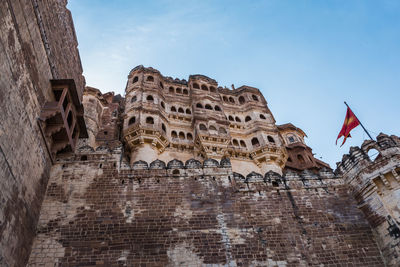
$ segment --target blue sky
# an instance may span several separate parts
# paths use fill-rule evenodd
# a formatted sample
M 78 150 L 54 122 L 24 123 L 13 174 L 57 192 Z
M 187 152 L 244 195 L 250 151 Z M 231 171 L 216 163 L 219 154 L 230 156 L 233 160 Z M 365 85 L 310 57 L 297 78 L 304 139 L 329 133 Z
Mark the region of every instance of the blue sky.
M 300 1 L 271 0 L 261 1 L 219 1 L 213 0 L 191 1 L 131 1 L 69 0 L 68 7 L 72 13 L 77 34 L 81 58 L 87 85 L 98 88 L 103 92 L 112 91 L 123 94 L 129 70 L 138 65 L 151 66 L 161 71 L 163 75 L 187 79 L 190 74 L 203 74 L 217 80 L 220 86 L 247 85 L 260 88 L 278 124 L 290 122 L 304 130 L 308 136 L 307 143 L 318 157 L 327 162 L 334 168 L 344 153 L 348 153 L 350 146 L 360 145 L 367 137 L 359 126 L 352 132 L 352 136 L 343 147 L 335 146 L 335 140 L 344 120 L 346 109 L 343 100 L 347 102 L 374 138 L 379 132 L 400 135 L 400 0 L 362 1 Z

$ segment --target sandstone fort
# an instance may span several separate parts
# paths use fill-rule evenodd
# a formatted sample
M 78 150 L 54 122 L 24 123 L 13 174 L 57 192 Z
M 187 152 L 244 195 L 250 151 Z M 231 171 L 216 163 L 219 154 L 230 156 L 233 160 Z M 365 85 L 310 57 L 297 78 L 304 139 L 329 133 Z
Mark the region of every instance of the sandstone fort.
M 298 266 L 400 266 L 400 138 L 381 133 L 377 138 L 352 148 L 334 168 L 313 156 L 312 150 L 305 142 L 306 132 L 291 123 L 277 124 L 265 98 L 257 88 L 246 85 L 236 88 L 221 87 L 215 79 L 198 74 L 177 78 L 166 77 L 158 70 L 140 65 L 127 72 L 127 81 L 124 96 L 106 93 L 85 84 L 71 15 L 63 0 L 36 1 L 0 1 L 0 266 Z M 379 155 L 374 159 L 369 158 L 368 153 L 373 148 Z

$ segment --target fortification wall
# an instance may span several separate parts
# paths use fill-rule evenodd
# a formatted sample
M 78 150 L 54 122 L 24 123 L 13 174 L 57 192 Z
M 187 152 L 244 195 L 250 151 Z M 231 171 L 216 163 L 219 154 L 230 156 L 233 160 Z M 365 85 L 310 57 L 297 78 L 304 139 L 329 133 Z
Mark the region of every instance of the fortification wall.
M 82 92 L 84 84 L 75 34 L 70 13 L 65 6 L 67 1 L 38 1 L 6 0 L 0 2 L 0 266 L 24 266 L 28 259 L 42 200 L 44 196 L 49 175 L 51 162 L 48 152 L 38 125 L 37 119 L 44 103 L 54 98 L 51 88 L 50 79 L 75 79 L 78 94 Z
M 201 266 L 208 264 L 215 266 L 307 266 L 312 265 L 335 266 L 341 265 L 364 266 L 382 266 L 383 262 L 367 221 L 357 207 L 342 179 L 331 172 L 322 170 L 318 175 L 305 171 L 301 174 L 288 173 L 283 177 L 271 171 L 265 174 L 250 173 L 245 177 L 232 171 L 229 160 L 224 159 L 220 162 L 210 159 L 200 162 L 194 159 L 184 162 L 173 160 L 167 163 L 159 160 L 150 163 L 142 161 L 135 162 L 132 166 L 121 156 L 121 147 L 112 151 L 104 147 L 93 149 L 87 146 L 80 149 L 77 155 L 62 158 L 52 167 L 51 176 L 40 217 L 38 229 L 29 261 L 30 265 L 50 263 L 74 266 L 83 265 L 121 266 Z
M 337 173 L 343 176 L 345 182 L 350 185 L 352 194 L 357 202 L 358 207 L 363 211 L 373 230 L 387 265 L 390 266 L 400 266 L 400 167 L 400 139 L 396 136 L 389 136 L 381 133 L 377 138 L 376 142 L 371 140 L 365 141 L 361 147 L 352 147 L 349 154 L 344 155 L 342 161 L 338 164 Z

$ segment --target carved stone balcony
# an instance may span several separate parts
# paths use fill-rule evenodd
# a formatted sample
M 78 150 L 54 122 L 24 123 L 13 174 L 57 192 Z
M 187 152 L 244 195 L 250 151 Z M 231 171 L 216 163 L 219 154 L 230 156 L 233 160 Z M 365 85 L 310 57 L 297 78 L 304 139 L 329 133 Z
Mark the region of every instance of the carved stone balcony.
M 39 125 L 44 135 L 50 154 L 53 160 L 57 152 L 64 151 L 74 151 L 78 140 L 78 138 L 87 138 L 88 136 L 85 123 L 83 117 L 83 106 L 79 100 L 75 85 L 74 80 L 70 79 L 64 79 L 60 80 L 51 80 L 52 90 L 56 101 L 46 102 L 42 108 L 39 118 Z
M 253 149 L 253 150 L 250 154 L 253 159 L 257 165 L 259 165 L 265 162 L 276 162 L 278 165 L 283 167 L 285 165 L 287 157 L 287 153 L 285 149 L 282 147 L 267 145 L 269 146 L 265 145 L 264 146 L 260 146 Z
M 124 140 L 129 146 L 131 150 L 135 150 L 136 147 L 146 143 L 152 144 L 152 146 L 156 148 L 161 154 L 169 144 L 169 142 L 165 136 L 156 126 L 152 125 L 141 125 L 137 123 L 131 126 L 123 132 Z

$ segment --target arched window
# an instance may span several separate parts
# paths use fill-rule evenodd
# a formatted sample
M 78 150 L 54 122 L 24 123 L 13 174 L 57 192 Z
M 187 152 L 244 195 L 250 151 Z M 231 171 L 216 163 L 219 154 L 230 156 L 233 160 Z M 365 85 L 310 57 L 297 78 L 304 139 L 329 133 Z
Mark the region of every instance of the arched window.
M 212 125 L 209 127 L 210 132 L 212 130 L 213 131 L 217 131 L 216 127 Z
M 177 138 L 177 134 L 176 131 L 172 131 L 171 134 L 172 139 L 173 138 Z
M 154 124 L 154 120 L 153 117 L 147 117 L 146 119 L 146 123 L 149 124 Z
M 233 145 L 238 147 L 239 145 L 238 141 L 235 139 L 233 139 Z
M 154 77 L 152 76 L 148 76 L 147 79 L 147 81 L 152 82 L 154 82 Z
M 165 105 L 163 101 L 161 101 L 161 106 L 164 110 L 165 109 Z
M 183 132 L 179 132 L 179 139 L 183 140 L 184 138 L 185 140 L 185 134 Z
M 268 141 L 272 143 L 275 143 L 275 141 L 273 137 L 269 136 L 267 136 Z
M 201 103 L 197 103 L 196 106 L 198 108 L 203 108 L 203 107 Z
M 210 104 L 206 104 L 205 107 L 205 109 L 212 110 L 212 108 Z
M 208 87 L 207 86 L 203 84 L 201 87 L 202 90 L 207 91 L 208 91 Z
M 135 117 L 131 117 L 128 122 L 128 125 L 134 124 L 136 120 L 136 118 Z
M 292 162 L 291 156 L 290 158 L 289 156 L 287 161 L 289 162 Z
M 186 114 L 191 114 L 191 110 L 190 109 L 186 109 Z
M 174 106 L 171 107 L 171 112 L 176 112 L 176 107 Z
M 162 81 L 161 83 L 160 81 L 160 86 L 163 90 L 164 88 Z
M 244 104 L 245 102 L 245 98 L 242 96 L 240 96 L 239 99 L 238 99 L 240 104 Z
M 262 114 L 260 114 L 260 119 L 266 120 L 266 117 Z
M 187 133 L 187 139 L 189 140 L 193 140 L 193 135 L 191 133 Z
M 215 111 L 221 111 L 221 109 L 217 104 L 214 108 Z
M 138 76 L 135 76 L 132 81 L 133 84 L 137 82 L 138 82 Z
M 138 101 L 137 100 L 137 96 L 136 95 L 131 98 L 131 103 Z
M 294 136 L 288 136 L 288 139 L 289 143 L 294 143 L 296 140 Z
M 219 129 L 219 133 L 222 134 L 227 134 L 227 132 L 225 128 L 221 127 Z
M 184 95 L 188 95 L 188 90 L 187 89 L 183 89 L 183 93 Z
M 234 121 L 234 119 L 230 114 L 228 117 L 229 122 L 230 121 Z
M 199 127 L 199 129 L 203 131 L 207 131 L 207 127 L 203 124 L 200 124 Z
M 169 87 L 169 93 L 174 93 L 175 92 L 174 87 Z
M 240 118 L 236 116 L 235 119 L 236 122 L 241 122 Z
M 210 86 L 210 92 L 216 92 L 216 88 L 212 86 Z
M 375 160 L 380 154 L 381 153 L 377 150 L 373 148 L 371 148 L 367 153 L 369 158 L 371 161 L 375 161 Z
M 223 96 L 223 100 L 226 102 L 228 102 L 228 98 L 225 96 Z
M 258 101 L 258 97 L 256 95 L 252 95 L 252 97 L 254 101 Z
M 165 134 L 166 132 L 166 127 L 164 123 L 162 123 L 162 130 Z
M 247 122 L 251 120 L 251 117 L 250 116 L 246 116 L 245 118 L 245 122 Z
M 246 143 L 242 140 L 240 140 L 240 146 L 242 147 L 246 147 Z
M 229 102 L 231 103 L 235 103 L 235 101 L 233 97 L 229 97 Z
M 180 93 L 182 93 L 182 89 L 180 88 L 176 88 L 176 93 L 182 94 Z
M 193 83 L 193 88 L 198 89 L 200 89 L 199 85 L 197 83 Z
M 184 113 L 184 112 L 183 108 L 179 107 L 178 110 L 179 113 Z
M 153 96 L 149 95 L 148 95 L 146 99 L 148 102 L 153 102 L 154 100 Z
M 260 145 L 259 141 L 257 137 L 253 137 L 255 138 L 252 138 L 251 142 L 253 147 L 259 147 Z
M 239 146 L 239 142 L 235 139 L 234 138 L 232 142 L 234 146 Z
M 305 163 L 305 161 L 302 155 L 298 154 L 297 157 L 298 161 L 301 163 Z

